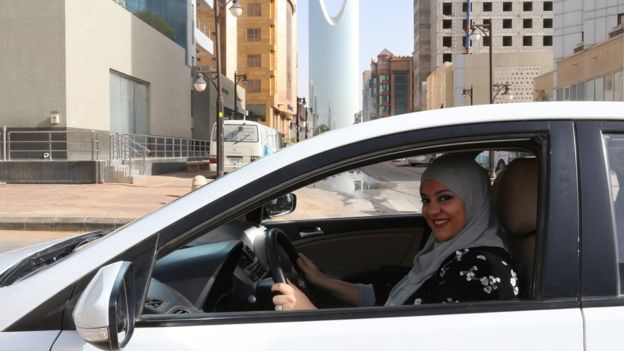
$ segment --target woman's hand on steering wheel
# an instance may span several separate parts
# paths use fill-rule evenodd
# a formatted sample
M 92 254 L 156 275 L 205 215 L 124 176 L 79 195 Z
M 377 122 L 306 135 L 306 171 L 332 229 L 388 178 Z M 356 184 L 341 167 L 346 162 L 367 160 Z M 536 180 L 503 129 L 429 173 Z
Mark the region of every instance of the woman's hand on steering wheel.
M 289 281 L 286 283 L 274 283 L 271 290 L 278 293 L 278 294 L 273 297 L 273 301 L 276 310 L 310 310 L 317 309 L 316 307 L 300 289 L 294 284 Z

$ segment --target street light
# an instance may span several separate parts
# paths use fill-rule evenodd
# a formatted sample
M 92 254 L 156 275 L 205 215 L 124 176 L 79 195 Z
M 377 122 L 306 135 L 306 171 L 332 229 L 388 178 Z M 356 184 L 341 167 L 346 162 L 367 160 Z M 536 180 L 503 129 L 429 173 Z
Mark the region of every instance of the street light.
M 479 24 L 471 24 L 471 30 L 470 35 L 473 36 L 476 41 L 480 40 L 481 34 L 485 37 L 489 38 L 489 91 L 490 104 L 494 103 L 493 88 L 493 39 L 492 22 L 491 17 L 487 23 Z
M 297 97 L 296 116 L 296 124 L 295 122 L 296 128 L 296 142 L 299 142 L 299 136 L 300 132 L 299 128 L 299 117 L 300 105 L 301 105 L 305 106 L 306 102 L 305 97 Z
M 495 90 L 493 98 L 495 99 L 502 91 L 502 97 L 503 97 L 508 101 L 509 101 L 513 100 L 514 96 L 512 92 L 511 91 L 509 82 L 504 84 L 494 84 L 493 88 L 494 92 Z
M 463 88 L 462 95 L 465 96 L 469 96 L 470 100 L 470 105 L 473 105 L 473 88 L 471 84 L 471 87 L 468 89 Z
M 236 70 L 234 73 L 234 118 L 235 120 L 238 113 L 237 104 L 237 86 L 240 81 L 247 82 L 247 74 L 242 74 L 240 75 L 236 73 Z M 245 115 L 244 114 L 243 119 L 245 119 Z
M 216 97 L 217 103 L 217 136 L 217 178 L 223 176 L 224 172 L 224 158 L 223 117 L 223 101 L 221 89 L 221 57 L 220 52 L 221 36 L 220 32 L 221 12 L 221 8 L 226 6 L 231 3 L 230 11 L 233 17 L 238 17 L 242 14 L 243 10 L 239 3 L 239 0 L 214 0 L 213 4 L 216 39 L 215 51 L 216 63 L 216 69 L 214 81 L 216 81 L 215 85 L 217 93 Z M 194 84 L 194 88 L 200 92 L 204 90 L 206 86 L 206 82 L 203 78 L 203 73 L 207 73 L 212 74 L 212 72 L 205 72 L 200 69 L 196 69 L 197 78 Z

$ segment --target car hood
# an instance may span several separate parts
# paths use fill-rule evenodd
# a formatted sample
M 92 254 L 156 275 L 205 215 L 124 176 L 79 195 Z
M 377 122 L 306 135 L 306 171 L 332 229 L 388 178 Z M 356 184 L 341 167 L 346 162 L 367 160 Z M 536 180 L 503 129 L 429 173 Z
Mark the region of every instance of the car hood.
M 0 254 L 0 276 L 4 273 L 9 269 L 21 261 L 36 253 L 44 250 L 52 246 L 72 238 L 70 237 L 55 239 L 38 243 L 24 247 L 1 253 Z

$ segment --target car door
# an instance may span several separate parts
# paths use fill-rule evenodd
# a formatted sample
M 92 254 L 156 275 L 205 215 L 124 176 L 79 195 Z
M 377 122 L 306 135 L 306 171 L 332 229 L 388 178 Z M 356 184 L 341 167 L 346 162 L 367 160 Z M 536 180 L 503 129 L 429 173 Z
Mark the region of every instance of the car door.
M 452 150 L 480 143 L 495 145 L 515 140 L 532 145 L 541 164 L 536 264 L 533 270 L 534 285 L 527 299 L 466 303 L 386 307 L 324 309 L 313 311 L 283 312 L 268 311 L 211 313 L 181 316 L 169 315 L 144 316 L 137 322 L 135 332 L 125 350 L 237 350 L 241 349 L 300 350 L 342 350 L 346 347 L 367 350 L 410 350 L 414 349 L 461 350 L 505 349 L 510 350 L 583 350 L 583 322 L 578 298 L 579 290 L 579 225 L 577 165 L 573 123 L 566 121 L 544 121 L 540 122 L 513 122 L 464 125 L 407 132 L 340 148 L 319 156 L 326 165 L 349 161 L 350 155 L 378 155 L 383 158 L 416 140 L 432 147 L 445 147 Z M 70 329 L 59 336 L 53 350 L 92 349 Z M 292 170 L 299 168 L 317 169 L 319 160 L 312 158 L 291 166 L 275 177 L 292 175 Z M 299 173 L 303 179 L 309 173 Z M 163 230 L 162 241 L 167 240 Z
M 621 349 L 622 341 L 619 333 L 624 327 L 624 195 L 620 184 L 624 184 L 624 124 L 620 122 L 577 122 L 578 136 L 579 164 L 581 184 L 581 215 L 583 219 L 581 228 L 582 250 L 581 254 L 582 260 L 582 301 L 587 350 Z

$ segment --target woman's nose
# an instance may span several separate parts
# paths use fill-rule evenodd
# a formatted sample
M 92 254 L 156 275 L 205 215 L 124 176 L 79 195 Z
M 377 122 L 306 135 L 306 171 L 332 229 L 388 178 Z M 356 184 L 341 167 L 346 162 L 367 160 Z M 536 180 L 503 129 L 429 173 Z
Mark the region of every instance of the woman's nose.
M 436 214 L 440 212 L 440 206 L 434 202 L 432 200 L 427 206 L 425 210 L 427 214 L 431 215 Z

